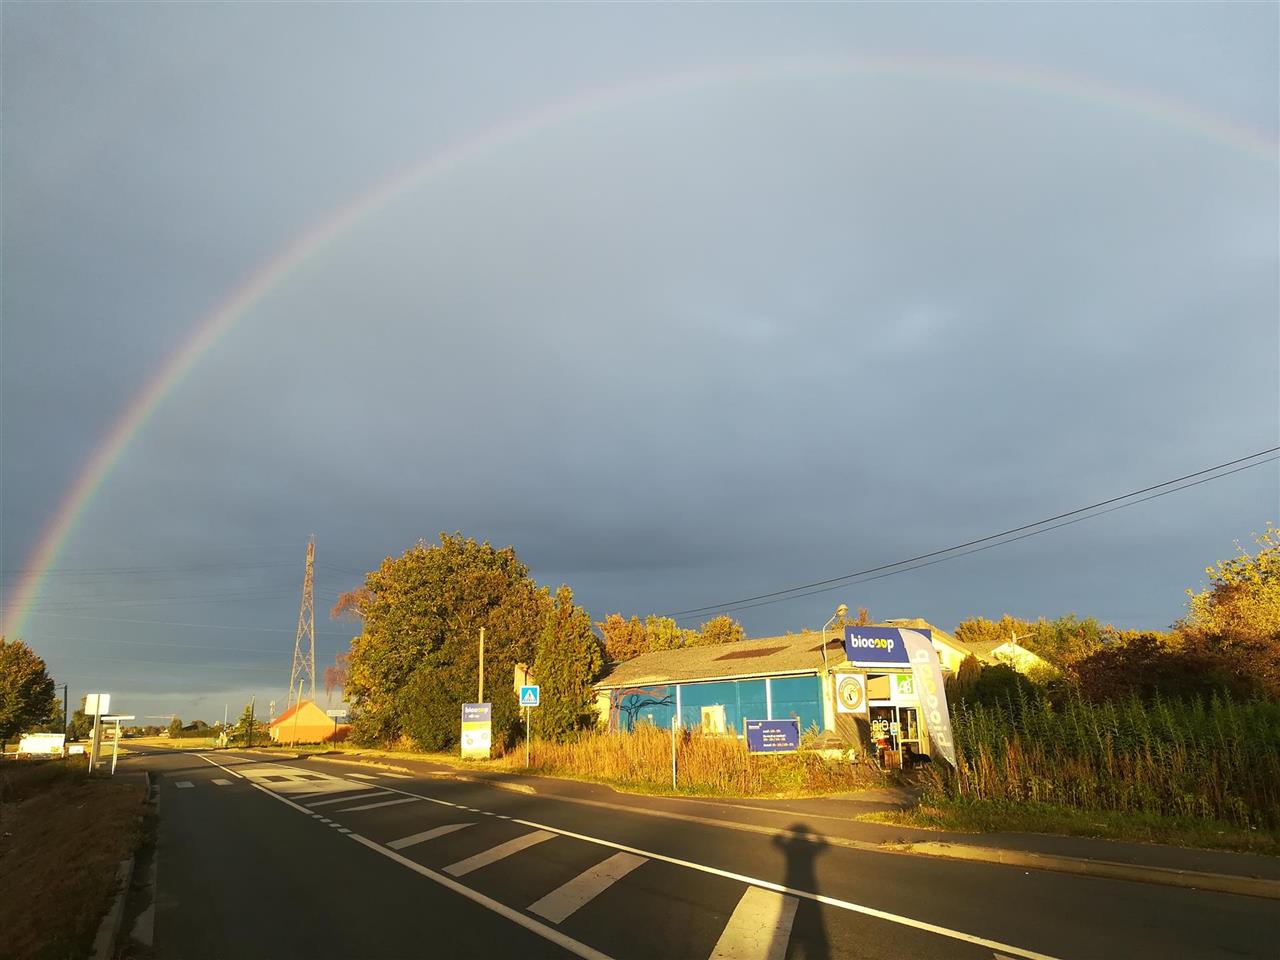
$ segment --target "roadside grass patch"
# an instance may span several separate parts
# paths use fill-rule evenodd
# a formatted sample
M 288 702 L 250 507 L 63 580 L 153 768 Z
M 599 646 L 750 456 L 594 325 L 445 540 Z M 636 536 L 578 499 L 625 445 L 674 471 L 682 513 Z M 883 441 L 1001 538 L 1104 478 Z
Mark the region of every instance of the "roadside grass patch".
M 83 758 L 70 760 L 11 761 L 0 767 L 0 939 L 4 956 L 29 960 L 61 960 L 67 956 L 86 956 L 113 890 L 118 864 L 135 848 L 145 792 L 140 784 L 88 777 Z
M 677 732 L 677 788 L 671 787 L 671 732 L 643 724 L 631 732 L 585 731 L 564 742 L 533 741 L 529 768 L 524 767 L 524 745 L 517 745 L 489 766 L 505 770 L 598 782 L 644 792 L 746 797 L 775 796 L 800 796 L 862 790 L 886 786 L 886 777 L 873 766 L 842 753 L 830 756 L 814 751 L 772 755 L 749 754 L 743 742 L 735 737 L 708 735 L 688 729 Z
M 1186 816 L 1164 816 L 1157 814 L 1103 810 L 1084 811 L 1048 804 L 974 800 L 927 800 L 911 810 L 864 814 L 858 818 L 863 821 L 936 830 L 972 833 L 1015 832 L 1053 834 L 1272 855 L 1280 855 L 1280 832 L 1263 829 L 1249 829 L 1225 822 Z

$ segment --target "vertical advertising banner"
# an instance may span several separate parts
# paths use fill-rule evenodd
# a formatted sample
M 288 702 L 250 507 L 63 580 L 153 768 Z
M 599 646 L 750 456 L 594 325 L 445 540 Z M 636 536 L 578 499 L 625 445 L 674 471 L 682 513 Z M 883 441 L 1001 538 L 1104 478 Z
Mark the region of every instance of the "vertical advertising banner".
M 466 757 L 476 757 L 488 759 L 491 753 L 491 704 L 462 704 L 461 743 L 461 756 Z
M 956 763 L 954 741 L 945 694 L 942 672 L 938 657 L 929 637 L 923 632 L 901 628 L 900 633 L 913 673 L 915 690 L 929 735 L 932 755 L 940 755 L 954 767 Z

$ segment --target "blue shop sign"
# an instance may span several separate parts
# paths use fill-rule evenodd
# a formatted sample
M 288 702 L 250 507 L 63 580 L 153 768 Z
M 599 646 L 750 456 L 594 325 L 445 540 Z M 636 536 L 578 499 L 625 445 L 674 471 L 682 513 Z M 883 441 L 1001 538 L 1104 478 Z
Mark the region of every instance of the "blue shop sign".
M 800 737 L 799 719 L 794 718 L 783 720 L 746 720 L 746 741 L 749 753 L 774 753 L 795 751 L 799 749 Z

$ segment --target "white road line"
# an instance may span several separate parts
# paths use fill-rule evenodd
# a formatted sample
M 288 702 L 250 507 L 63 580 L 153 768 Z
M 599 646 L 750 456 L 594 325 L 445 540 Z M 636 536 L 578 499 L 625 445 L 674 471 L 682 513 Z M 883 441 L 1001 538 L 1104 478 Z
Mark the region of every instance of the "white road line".
M 805 899 L 828 906 L 853 912 L 931 933 L 962 942 L 983 946 L 1021 960 L 1060 960 L 1053 956 L 902 915 L 852 902 L 778 884 L 765 880 L 579 833 L 522 819 L 500 815 L 514 823 L 660 861 Z M 455 803 L 387 786 L 386 791 L 415 797 L 446 807 L 469 809 Z M 306 809 L 257 784 L 252 784 L 267 794 L 300 810 Z M 399 860 L 405 859 L 393 852 L 361 838 L 361 842 Z M 418 866 L 406 860 L 406 865 Z M 464 886 L 458 885 L 463 890 L 470 890 Z M 593 952 L 591 956 L 604 956 Z M 222 766 L 210 760 L 216 766 Z
M 547 831 L 535 830 L 534 832 L 517 837 L 444 868 L 446 872 L 455 877 L 463 876 L 487 865 L 510 856 L 532 846 L 553 838 L 555 834 Z
M 796 898 L 751 885 L 743 895 L 711 954 L 710 960 L 784 960 L 798 902 Z
M 178 788 L 191 788 L 195 785 L 190 781 L 178 781 L 174 784 Z
M 626 853 L 617 853 L 577 876 L 531 905 L 527 910 L 553 922 L 559 923 L 639 866 L 647 862 L 646 858 Z
M 196 754 L 199 758 L 221 769 L 237 778 L 246 779 L 243 775 L 216 762 L 204 755 Z
M 413 779 L 413 777 L 409 775 L 390 772 L 382 772 L 378 776 L 397 779 Z
M 350 833 L 350 838 L 428 879 L 478 904 L 557 945 L 584 960 L 612 960 L 609 956 L 578 941 L 557 930 L 401 855 L 358 834 Z M 289 802 L 282 797 L 276 797 L 284 802 Z
M 374 776 L 369 774 L 359 773 L 350 773 L 346 775 L 353 778 L 365 780 L 373 780 L 378 779 Z
M 471 825 L 471 822 L 445 825 L 388 842 L 386 846 L 394 850 L 398 850 L 442 836 L 455 832 Z
M 390 791 L 382 790 L 372 792 L 343 797 L 312 802 L 307 803 L 308 808 L 315 808 L 323 806 L 373 798 L 391 795 Z
M 418 802 L 417 798 L 409 797 L 395 799 L 339 809 L 337 812 L 350 812 L 368 810 L 412 802 Z
M 227 785 L 231 785 L 231 781 L 226 779 L 218 778 L 211 781 L 216 785 L 222 786 Z

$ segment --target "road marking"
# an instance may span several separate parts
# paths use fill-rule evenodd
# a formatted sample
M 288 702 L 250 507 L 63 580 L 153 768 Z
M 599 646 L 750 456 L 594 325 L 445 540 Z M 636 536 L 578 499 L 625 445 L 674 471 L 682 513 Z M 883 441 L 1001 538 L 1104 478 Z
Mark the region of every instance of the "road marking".
M 338 832 L 342 834 L 349 834 L 353 832 L 349 829 L 344 827 L 340 827 Z
M 553 928 L 401 855 L 356 833 L 350 833 L 350 838 L 428 879 L 476 903 L 557 945 L 584 960 L 613 960 L 609 956 L 582 943 Z M 282 797 L 270 794 L 283 802 L 291 802 Z
M 190 781 L 177 781 L 175 784 L 176 787 L 181 788 L 191 788 L 195 785 Z
M 487 865 L 510 856 L 532 846 L 553 838 L 556 834 L 543 830 L 535 830 L 534 832 L 517 837 L 444 868 L 446 872 L 455 877 L 463 876 Z
M 1060 960 L 1053 956 L 887 911 L 844 900 L 786 886 L 761 879 L 575 832 L 513 817 L 504 817 L 514 823 L 606 847 L 760 887 L 836 908 L 880 919 L 959 941 L 986 947 L 994 951 L 1000 951 L 1017 960 Z M 462 805 L 388 786 L 387 791 L 415 797 L 443 806 L 465 809 Z M 361 842 L 417 870 L 418 865 L 379 845 L 353 834 Z M 254 782 L 255 788 L 304 812 L 305 808 Z M 472 893 L 468 887 L 458 884 L 458 890 Z M 452 882 L 442 877 L 449 889 L 454 889 Z M 592 950 L 591 957 L 606 956 Z M 691 816 L 687 818 L 695 822 L 704 819 Z M 771 836 L 786 832 L 770 830 Z M 596 801 L 582 801 L 591 805 L 598 805 Z M 634 812 L 643 814 L 650 812 L 641 809 Z M 515 917 L 528 918 L 516 912 Z M 549 928 L 545 928 L 552 933 L 559 933 Z M 209 759 L 215 766 L 222 766 Z M 591 949 L 579 944 L 584 949 Z
M 559 923 L 639 866 L 647 862 L 646 858 L 626 853 L 617 853 L 592 867 L 545 896 L 530 906 L 529 911 L 553 922 Z
M 396 840 L 390 841 L 385 845 L 394 850 L 398 850 L 448 834 L 472 825 L 471 823 L 461 823 L 441 826 Z
M 374 809 L 411 802 L 417 802 L 417 798 L 408 797 L 344 808 L 336 812 L 350 812 L 368 810 Z
M 310 808 L 315 808 L 327 805 L 344 803 L 358 800 L 371 799 L 376 797 L 389 796 L 391 791 L 382 790 L 367 793 L 331 799 L 309 802 L 306 805 Z
M 222 765 L 217 763 L 206 756 L 198 754 L 195 755 L 201 759 L 221 769 L 237 778 L 244 779 L 243 775 Z
M 398 779 L 413 779 L 413 777 L 409 775 L 390 772 L 381 772 L 379 776 Z
M 365 780 L 373 780 L 378 779 L 374 776 L 369 774 L 359 773 L 351 773 L 346 775 L 353 778 Z
M 751 885 L 744 893 L 712 952 L 710 960 L 784 960 L 798 902 L 796 898 Z
M 231 785 L 231 781 L 226 779 L 220 778 L 211 780 L 213 784 L 221 786 Z

